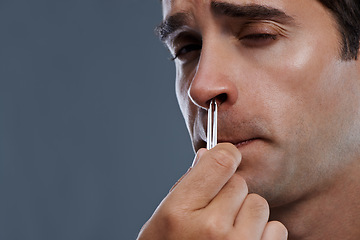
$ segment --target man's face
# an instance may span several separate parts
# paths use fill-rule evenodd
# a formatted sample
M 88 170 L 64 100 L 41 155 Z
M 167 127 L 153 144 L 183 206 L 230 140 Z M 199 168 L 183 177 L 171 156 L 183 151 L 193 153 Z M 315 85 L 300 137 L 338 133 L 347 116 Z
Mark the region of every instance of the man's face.
M 342 61 L 340 57 L 341 53 L 341 39 L 334 17 L 316 0 L 224 0 L 220 1 L 202 0 L 165 0 L 163 6 L 165 23 L 163 31 L 164 39 L 170 50 L 176 56 L 176 92 L 180 107 L 186 121 L 195 150 L 205 146 L 206 135 L 207 109 L 211 99 L 216 98 L 219 105 L 218 126 L 218 142 L 230 142 L 237 146 L 242 154 L 243 159 L 238 171 L 247 181 L 250 191 L 255 192 L 265 197 L 273 207 L 294 201 L 315 191 L 329 186 L 359 158 L 360 128 L 360 85 L 358 61 Z

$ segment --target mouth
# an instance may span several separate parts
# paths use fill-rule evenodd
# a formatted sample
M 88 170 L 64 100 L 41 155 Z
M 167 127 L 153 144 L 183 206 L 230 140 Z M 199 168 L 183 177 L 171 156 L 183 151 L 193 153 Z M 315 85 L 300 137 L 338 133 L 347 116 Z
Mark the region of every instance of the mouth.
M 257 141 L 261 140 L 261 138 L 248 138 L 250 139 L 242 140 L 234 141 L 224 140 L 220 140 L 219 143 L 230 143 L 232 144 L 239 149 L 241 149 L 251 144 L 256 142 Z
M 240 150 L 247 149 L 246 151 L 253 151 L 260 147 L 264 144 L 268 144 L 273 142 L 271 131 L 266 127 L 266 123 L 261 120 L 262 119 L 252 118 L 251 120 L 243 119 L 236 121 L 236 119 L 229 118 L 225 119 L 219 119 L 218 121 L 220 124 L 217 130 L 217 143 L 230 143 L 236 147 Z M 198 151 L 197 150 L 201 148 L 206 148 L 207 144 L 207 133 L 206 129 L 207 124 L 205 122 L 206 118 L 204 114 L 203 121 L 198 121 L 193 127 L 194 131 L 192 132 L 194 135 L 192 139 L 193 143 L 194 150 Z M 252 147 L 247 147 L 250 145 Z
M 233 144 L 239 149 L 240 148 L 242 148 L 252 143 L 257 140 L 261 140 L 258 138 L 254 138 L 246 140 Z

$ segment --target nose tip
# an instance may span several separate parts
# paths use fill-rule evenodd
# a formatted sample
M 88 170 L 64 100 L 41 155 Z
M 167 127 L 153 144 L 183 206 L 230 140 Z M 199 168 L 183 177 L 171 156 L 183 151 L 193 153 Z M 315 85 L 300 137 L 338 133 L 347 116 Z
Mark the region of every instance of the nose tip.
M 204 109 L 208 109 L 211 101 L 213 98 L 219 106 L 224 105 L 230 105 L 235 103 L 237 98 L 237 89 L 235 84 L 228 76 L 224 78 L 220 78 L 214 76 L 210 78 L 199 75 L 195 76 L 191 85 L 188 91 L 188 95 L 192 102 L 199 107 Z
M 208 100 L 204 100 L 202 101 L 197 98 L 195 99 L 191 96 L 194 95 L 189 92 L 189 97 L 193 103 L 197 106 L 206 110 L 209 109 L 212 100 L 213 101 L 214 99 L 219 106 L 224 103 L 226 102 L 228 97 L 226 93 L 223 93 L 216 96 L 212 98 L 208 98 Z

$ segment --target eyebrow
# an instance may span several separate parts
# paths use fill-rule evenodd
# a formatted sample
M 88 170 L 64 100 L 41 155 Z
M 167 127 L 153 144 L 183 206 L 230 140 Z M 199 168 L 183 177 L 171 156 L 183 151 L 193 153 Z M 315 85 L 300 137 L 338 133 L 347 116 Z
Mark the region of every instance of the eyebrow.
M 290 23 L 295 21 L 294 18 L 288 15 L 284 12 L 279 9 L 264 5 L 252 4 L 242 5 L 238 5 L 230 3 L 211 1 L 211 7 L 212 11 L 217 14 L 222 15 L 229 17 L 240 18 L 248 18 L 254 20 L 272 20 L 284 22 L 288 22 Z
M 158 35 L 161 41 L 165 41 L 169 36 L 170 35 L 186 25 L 192 20 L 192 18 L 189 13 L 183 12 L 179 12 L 181 13 L 177 13 L 174 15 L 170 16 L 167 18 L 158 26 L 155 29 L 156 34 Z
M 271 20 L 275 21 L 289 24 L 295 22 L 294 18 L 288 15 L 284 12 L 278 9 L 270 7 L 265 5 L 253 4 L 240 5 L 231 3 L 222 2 L 214 1 L 211 2 L 211 8 L 212 12 L 216 14 L 233 18 L 241 18 L 255 20 Z M 180 12 L 166 18 L 159 26 L 155 28 L 155 30 L 161 41 L 165 42 L 170 35 L 183 27 L 187 25 L 191 22 L 192 18 L 190 14 L 185 12 Z

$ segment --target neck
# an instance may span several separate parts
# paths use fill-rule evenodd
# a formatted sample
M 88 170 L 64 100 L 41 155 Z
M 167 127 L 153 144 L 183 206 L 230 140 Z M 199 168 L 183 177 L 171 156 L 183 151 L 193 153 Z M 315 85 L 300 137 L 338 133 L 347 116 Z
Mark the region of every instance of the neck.
M 360 164 L 356 162 L 356 166 L 350 166 L 337 176 L 333 184 L 327 188 L 312 194 L 302 199 L 287 205 L 271 209 L 270 220 L 279 220 L 288 228 L 289 234 L 289 240 L 312 240 L 329 239 L 356 240 L 360 239 L 360 189 L 359 185 L 360 179 Z

